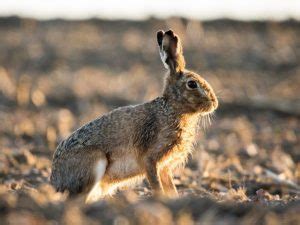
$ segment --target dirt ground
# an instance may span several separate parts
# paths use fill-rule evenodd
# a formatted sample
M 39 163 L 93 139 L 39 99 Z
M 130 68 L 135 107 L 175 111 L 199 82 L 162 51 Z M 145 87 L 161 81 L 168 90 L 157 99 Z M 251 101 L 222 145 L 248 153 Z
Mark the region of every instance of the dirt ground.
M 29 19 L 12 18 L 0 18 L 0 224 L 156 224 L 176 224 L 180 225 L 201 224 L 209 225 L 260 224 L 267 225 L 300 224 L 300 37 L 300 23 L 295 21 L 277 22 L 244 22 L 225 20 L 203 22 L 172 18 L 163 21 L 155 19 L 137 22 L 129 21 L 106 21 L 102 20 L 72 21 L 55 20 L 43 22 Z M 114 196 L 90 206 L 84 205 L 81 198 L 66 201 L 66 196 L 55 192 L 49 183 L 52 156 L 58 142 L 79 126 L 119 106 L 139 103 L 152 99 L 161 93 L 164 69 L 160 61 L 155 42 L 156 30 L 172 28 L 182 38 L 188 68 L 198 72 L 209 81 L 219 97 L 220 105 L 210 126 L 199 128 L 198 142 L 186 168 L 175 172 L 175 182 L 180 194 L 180 199 L 154 199 L 146 182 L 133 188 L 121 190 Z

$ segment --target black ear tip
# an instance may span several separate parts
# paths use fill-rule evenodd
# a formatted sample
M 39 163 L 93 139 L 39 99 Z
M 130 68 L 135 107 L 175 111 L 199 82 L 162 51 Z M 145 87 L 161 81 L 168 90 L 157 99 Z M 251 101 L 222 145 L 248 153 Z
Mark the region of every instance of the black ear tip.
M 164 35 L 164 31 L 161 30 L 157 32 L 157 41 L 160 47 L 162 44 L 163 37 Z
M 171 29 L 167 31 L 166 34 L 172 37 L 174 37 L 175 36 L 173 31 Z

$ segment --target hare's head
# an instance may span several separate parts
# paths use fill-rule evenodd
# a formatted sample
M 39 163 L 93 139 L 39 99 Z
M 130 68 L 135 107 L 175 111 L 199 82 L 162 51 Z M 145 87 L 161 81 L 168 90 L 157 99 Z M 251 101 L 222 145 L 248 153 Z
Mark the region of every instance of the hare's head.
M 157 32 L 157 38 L 161 59 L 164 65 L 169 71 L 166 81 L 164 92 L 165 97 L 172 100 L 176 104 L 181 107 L 184 111 L 189 112 L 199 112 L 202 114 L 207 114 L 213 112 L 218 106 L 218 101 L 214 92 L 212 88 L 207 81 L 200 76 L 200 75 L 185 69 L 185 61 L 182 48 L 181 42 L 178 36 L 174 34 L 172 30 L 166 31 L 168 32 L 160 31 Z

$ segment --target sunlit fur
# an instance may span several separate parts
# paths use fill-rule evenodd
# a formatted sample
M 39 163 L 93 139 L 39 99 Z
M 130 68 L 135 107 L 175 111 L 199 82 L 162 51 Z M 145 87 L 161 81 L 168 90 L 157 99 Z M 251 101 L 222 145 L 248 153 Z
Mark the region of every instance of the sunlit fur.
M 192 151 L 196 132 L 199 122 L 206 126 L 210 123 L 210 115 L 218 107 L 218 101 L 211 86 L 199 75 L 185 69 L 185 61 L 179 37 L 171 31 L 158 31 L 157 36 L 158 46 L 163 63 L 167 65 L 168 71 L 162 96 L 158 97 L 151 101 L 139 105 L 122 107 L 114 110 L 86 124 L 72 133 L 67 139 L 61 142 L 57 148 L 53 158 L 51 182 L 56 189 L 61 192 L 68 191 L 71 197 L 80 193 L 87 193 L 87 202 L 93 202 L 107 195 L 112 195 L 117 188 L 135 183 L 146 177 L 155 194 L 162 194 L 172 197 L 177 196 L 177 191 L 172 178 L 172 172 L 176 167 L 184 165 L 189 155 Z M 194 80 L 197 84 L 196 88 L 191 88 L 187 85 L 189 80 Z M 107 165 L 103 175 L 103 165 Z

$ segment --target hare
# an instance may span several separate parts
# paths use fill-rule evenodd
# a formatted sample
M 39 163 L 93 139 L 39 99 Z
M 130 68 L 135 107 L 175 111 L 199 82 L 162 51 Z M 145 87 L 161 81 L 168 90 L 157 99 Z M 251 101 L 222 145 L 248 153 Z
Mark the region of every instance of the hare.
M 166 32 L 162 31 L 157 31 L 157 41 L 162 62 L 168 70 L 162 95 L 151 101 L 143 104 L 118 108 L 88 123 L 77 130 L 58 145 L 53 157 L 52 171 L 50 179 L 53 186 L 60 192 L 68 191 L 70 196 L 82 193 L 87 194 L 86 203 L 94 202 L 109 194 L 113 194 L 117 188 L 146 177 L 154 193 L 174 197 L 178 194 L 172 178 L 172 170 L 178 166 L 184 164 L 192 149 L 199 118 L 213 112 L 218 106 L 218 101 L 212 88 L 200 75 L 185 69 L 185 61 L 181 43 L 178 36 L 170 30 Z

